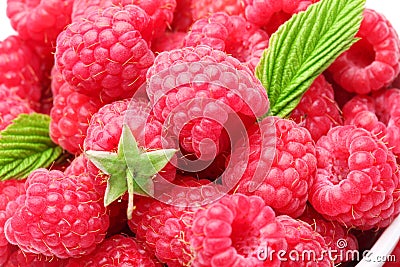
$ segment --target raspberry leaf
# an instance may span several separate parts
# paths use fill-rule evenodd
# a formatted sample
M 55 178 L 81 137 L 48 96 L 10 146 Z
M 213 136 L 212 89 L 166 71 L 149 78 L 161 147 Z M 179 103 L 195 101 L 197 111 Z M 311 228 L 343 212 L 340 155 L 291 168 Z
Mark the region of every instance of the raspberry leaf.
M 358 40 L 355 35 L 360 27 L 365 0 L 323 0 L 312 5 L 305 11 L 294 15 L 271 36 L 269 46 L 264 52 L 256 69 L 256 75 L 267 91 L 270 103 L 270 108 L 268 115 L 287 117 L 298 104 L 302 96 L 310 86 L 316 77 L 322 73 L 338 56 Z
M 171 159 L 176 152 L 176 149 L 163 149 L 152 151 L 145 151 L 139 148 L 134 136 L 128 126 L 124 124 L 122 130 L 117 152 L 98 151 L 90 150 L 84 152 L 94 165 L 106 174 L 110 176 L 107 182 L 107 186 L 104 198 L 104 205 L 107 206 L 127 192 L 128 192 L 128 208 L 127 212 L 128 218 L 130 220 L 133 209 L 133 198 L 134 194 L 148 196 L 153 196 L 154 192 L 154 186 L 153 179 L 156 175 Z
M 40 168 L 44 168 L 48 167 L 56 161 L 63 153 L 63 149 L 52 142 L 49 133 L 50 117 L 47 115 L 35 113 L 29 114 L 21 114 L 6 128 L 0 132 L 0 180 L 17 179 L 23 179 L 27 177 L 31 171 Z

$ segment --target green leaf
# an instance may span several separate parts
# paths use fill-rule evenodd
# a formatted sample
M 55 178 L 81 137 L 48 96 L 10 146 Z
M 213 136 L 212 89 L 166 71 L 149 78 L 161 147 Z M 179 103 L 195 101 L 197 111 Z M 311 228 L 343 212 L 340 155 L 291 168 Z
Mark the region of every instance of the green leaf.
M 310 86 L 316 77 L 322 73 L 340 54 L 350 48 L 358 39 L 354 37 L 360 27 L 365 0 L 323 0 L 312 5 L 305 11 L 294 15 L 273 34 L 270 39 L 269 48 L 265 50 L 256 70 L 256 75 L 267 91 L 270 103 L 270 108 L 268 115 L 287 117 L 299 102 L 302 96 Z
M 47 115 L 35 113 L 29 114 L 21 114 L 6 128 L 0 132 L 0 180 L 17 179 L 22 179 L 27 177 L 31 171 L 41 167 L 45 168 L 50 166 L 55 161 L 63 154 L 63 149 L 52 142 L 49 133 L 50 117 Z

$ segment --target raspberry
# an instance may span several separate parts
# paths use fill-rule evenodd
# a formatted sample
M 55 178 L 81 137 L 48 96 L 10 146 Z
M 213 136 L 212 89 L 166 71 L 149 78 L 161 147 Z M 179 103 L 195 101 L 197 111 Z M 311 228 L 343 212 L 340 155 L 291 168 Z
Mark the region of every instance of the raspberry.
M 272 251 L 286 250 L 287 246 L 285 238 L 285 230 L 282 224 L 277 219 L 272 209 L 258 196 L 247 196 L 239 194 L 229 195 L 210 205 L 203 209 L 199 209 L 195 214 L 193 224 L 191 229 L 193 233 L 190 239 L 190 244 L 194 253 L 194 257 L 192 262 L 193 266 L 281 266 L 278 257 L 271 257 Z M 266 261 L 261 261 L 259 256 L 265 256 Z M 269 255 L 262 255 L 267 252 Z
M 116 100 L 132 97 L 135 92 L 145 80 L 145 73 L 153 62 L 154 56 L 149 47 L 153 27 L 151 19 L 139 6 L 127 5 L 123 7 L 115 6 L 106 8 L 100 13 L 92 13 L 83 19 L 73 22 L 58 36 L 55 56 L 56 64 L 66 81 L 78 92 L 94 97 L 100 98 L 106 103 Z
M 124 6 L 129 4 L 136 5 L 143 9 L 151 18 L 153 22 L 154 27 L 154 31 L 153 33 L 155 37 L 161 36 L 165 31 L 168 26 L 172 23 L 174 11 L 177 5 L 176 0 L 153 0 L 149 1 L 131 0 L 112 0 L 113 5 L 120 5 Z
M 254 0 L 245 0 L 245 16 L 248 21 L 257 25 L 261 27 L 270 35 L 276 31 L 278 27 L 288 20 L 293 14 L 306 10 L 309 5 L 319 0 L 284 0 L 280 1 L 274 0 L 266 0 L 262 1 Z
M 11 20 L 11 25 L 19 34 L 23 39 L 37 41 L 50 46 L 54 43 L 58 34 L 71 22 L 71 16 L 73 0 L 62 0 L 58 1 L 44 0 L 7 0 L 7 15 Z
M 206 18 L 200 19 L 194 22 L 189 33 L 187 35 L 185 39 L 185 46 L 195 46 L 200 44 L 207 45 L 219 50 L 224 51 L 248 65 L 253 70 L 254 70 L 264 50 L 268 47 L 269 37 L 265 32 L 253 24 L 247 21 L 242 16 L 230 16 L 223 12 L 218 12 Z
M 103 12 L 104 9 L 112 6 L 112 0 L 74 0 L 72 10 L 71 16 L 72 22 L 76 22 L 86 18 L 88 16 L 93 13 L 99 13 Z
M 164 34 L 157 38 L 156 38 L 152 44 L 152 49 L 155 53 L 159 53 L 164 51 L 168 51 L 181 48 L 183 47 L 184 39 L 186 35 L 186 33 L 182 32 L 165 32 Z
M 320 213 L 328 220 L 334 220 L 347 227 L 356 227 L 363 230 L 386 227 L 400 211 L 393 194 L 398 187 L 399 180 L 395 157 L 382 141 L 366 130 L 352 125 L 336 126 L 329 131 L 326 136 L 321 137 L 316 144 L 317 158 L 318 167 L 315 181 L 310 191 L 309 200 L 316 211 Z
M 185 239 L 187 230 L 187 224 L 191 223 L 192 218 L 192 214 L 174 206 L 170 206 L 161 202 L 157 201 L 149 205 L 149 210 L 142 215 L 142 219 L 138 222 L 137 229 L 137 238 L 146 243 L 150 250 L 154 251 L 155 255 L 159 260 L 168 264 L 168 266 L 186 266 L 190 261 L 190 249 L 187 244 L 187 240 Z M 133 223 L 129 223 L 130 228 Z
M 400 43 L 399 38 L 395 30 L 388 20 L 382 15 L 371 9 L 365 9 L 363 15 L 363 19 L 359 30 L 356 36 L 361 39 L 334 61 L 328 69 L 336 82 L 346 90 L 350 92 L 355 92 L 359 94 L 367 94 L 387 86 L 394 80 L 399 73 L 400 69 Z
M 283 255 L 283 260 L 280 266 L 285 267 L 291 266 L 295 267 L 318 266 L 335 266 L 326 252 L 328 251 L 328 247 L 325 243 L 324 239 L 320 234 L 313 230 L 310 225 L 303 221 L 294 219 L 286 215 L 281 215 L 276 217 L 276 220 L 284 226 L 285 232 L 285 238 L 287 242 L 287 254 Z M 277 255 L 273 255 L 273 257 L 277 257 Z
M 335 266 L 341 263 L 348 261 L 356 260 L 355 256 L 351 254 L 351 251 L 355 251 L 358 250 L 358 242 L 356 237 L 352 234 L 348 232 L 348 230 L 338 223 L 333 221 L 327 221 L 310 206 L 307 206 L 306 210 L 299 219 L 311 225 L 314 231 L 320 234 L 324 239 L 325 243 L 328 247 L 331 254 L 330 259 L 334 260 Z
M 315 143 L 319 138 L 327 133 L 331 127 L 344 124 L 340 112 L 340 110 L 334 98 L 334 92 L 332 87 L 325 79 L 323 75 L 319 75 L 310 87 L 302 97 L 299 104 L 297 106 L 291 113 L 290 118 L 302 126 L 308 129 Z
M 112 203 L 106 207 L 106 212 L 109 217 L 109 226 L 107 231 L 107 235 L 109 236 L 120 232 L 127 226 L 126 222 L 127 222 L 126 214 L 127 206 L 127 201 L 121 199 Z M 88 160 L 84 153 L 74 158 L 64 172 L 64 175 L 68 176 L 72 176 L 89 175 L 92 180 L 94 184 L 94 189 L 100 194 L 104 194 L 104 183 L 103 179 L 105 179 L 102 175 L 96 176 L 91 175 L 87 167 L 88 163 Z
M 149 1 L 129 0 L 78 0 L 74 2 L 72 17 L 73 21 L 77 21 L 92 13 L 96 13 L 100 12 L 105 9 L 110 7 L 115 6 L 123 7 L 129 5 L 134 5 L 139 7 L 145 11 L 150 17 L 152 21 L 153 28 L 152 29 L 152 33 L 154 37 L 158 37 L 164 33 L 166 29 L 171 23 L 173 19 L 173 15 L 176 5 L 176 0 L 153 0 Z
M 198 181 L 191 177 L 180 177 L 176 179 L 177 185 L 185 187 L 186 190 L 182 190 L 178 187 L 167 190 L 165 195 L 160 196 L 161 201 L 152 200 L 147 198 L 141 198 L 137 204 L 139 208 L 132 220 L 128 222 L 129 227 L 135 232 L 138 239 L 146 243 L 147 247 L 153 251 L 155 251 L 155 255 L 161 262 L 165 263 L 170 267 L 188 266 L 191 259 L 191 253 L 188 238 L 191 233 L 189 225 L 191 225 L 193 220 L 193 215 L 200 206 L 203 205 L 220 194 L 217 187 L 208 186 L 211 182 L 207 180 L 200 180 Z
M 14 252 L 13 253 L 3 267 L 56 267 L 65 266 L 66 262 L 66 260 L 62 260 L 55 257 L 46 257 L 40 254 L 27 253 L 19 249 Z
M 400 103 L 400 89 L 392 88 L 393 89 L 382 90 L 370 96 L 357 95 L 343 106 L 343 115 L 345 120 L 345 124 L 352 124 L 366 129 L 376 135 L 384 141 L 396 156 L 400 156 L 400 147 L 397 145 L 400 141 L 400 115 L 399 111 Z
M 68 83 L 64 83 L 58 90 L 58 94 L 54 95 L 53 106 L 50 113 L 51 120 L 50 127 L 50 136 L 54 142 L 60 145 L 64 149 L 73 154 L 78 154 L 82 152 L 83 146 L 83 141 L 84 141 L 91 116 L 98 111 L 103 104 L 102 104 L 100 100 L 74 91 Z
M 25 199 L 6 223 L 4 228 L 7 240 L 12 244 L 18 245 L 23 251 L 52 257 L 53 256 L 61 258 L 78 257 L 91 253 L 104 238 L 109 225 L 109 219 L 102 204 L 102 197 L 94 190 L 92 180 L 85 174 L 78 176 L 67 176 L 58 170 L 49 171 L 45 169 L 38 169 L 30 173 L 25 184 L 26 193 Z
M 9 217 L 6 212 L 6 208 L 8 203 L 15 200 L 20 195 L 25 194 L 24 185 L 24 181 L 18 180 L 9 180 L 5 181 L 0 181 L 0 265 L 4 264 L 13 250 L 12 246 L 7 240 L 4 233 L 4 226 L 6 221 Z
M 3 85 L 0 85 L 0 130 L 2 130 L 12 123 L 12 120 L 16 118 L 19 114 L 26 113 L 30 113 L 35 112 L 31 108 L 27 101 L 22 99 L 9 90 L 10 89 Z
M 145 249 L 141 244 L 137 242 L 134 238 L 118 234 L 112 236 L 99 245 L 94 253 L 78 259 L 70 259 L 66 265 L 66 267 L 76 267 L 83 266 L 87 267 L 116 266 L 131 266 L 154 267 L 161 267 L 162 265 L 155 260 Z
M 268 102 L 265 90 L 249 69 L 234 58 L 221 51 L 215 50 L 207 46 L 201 45 L 194 48 L 190 47 L 160 53 L 157 57 L 154 64 L 147 73 L 148 80 L 147 93 L 153 107 L 154 115 L 163 123 L 165 123 L 170 135 L 179 138 L 179 144 L 186 155 L 193 155 L 202 160 L 209 160 L 229 148 L 228 132 L 224 129 L 235 123 L 235 133 L 240 130 L 240 124 L 245 126 L 254 123 L 257 117 L 265 114 L 268 108 Z
M 62 75 L 56 66 L 52 66 L 54 67 L 51 70 L 51 84 L 50 84 L 52 95 L 57 95 L 59 92 L 60 87 L 65 83 L 65 80 L 64 80 Z
M 175 11 L 173 15 L 173 20 L 171 24 L 171 29 L 174 31 L 187 32 L 190 28 L 193 22 L 193 19 L 191 11 L 191 6 L 192 0 L 176 0 L 176 6 Z
M 0 85 L 3 84 L 20 97 L 27 100 L 33 108 L 37 106 L 41 96 L 41 86 L 42 74 L 40 58 L 32 50 L 27 43 L 25 43 L 19 36 L 10 36 L 0 42 L 0 73 L 2 74 L 0 77 Z
M 248 141 L 249 151 L 245 152 L 246 145 L 240 141 L 235 148 L 230 159 L 231 163 L 235 167 L 231 169 L 227 169 L 222 177 L 223 183 L 236 192 L 248 195 L 256 195 L 261 197 L 267 205 L 274 209 L 276 213 L 289 215 L 293 217 L 298 217 L 304 212 L 308 196 L 308 192 L 314 180 L 317 165 L 316 160 L 316 155 L 314 143 L 308 130 L 287 119 L 273 118 L 272 120 L 268 119 L 264 119 L 261 123 L 250 128 L 248 132 Z M 260 180 L 260 183 L 253 193 L 252 189 L 254 180 Z M 237 183 L 236 180 L 244 168 L 245 170 Z M 276 145 L 275 154 L 271 154 L 271 149 Z M 264 140 L 275 140 L 275 144 L 267 142 Z M 244 159 L 243 154 L 248 153 L 248 159 Z M 274 126 L 275 130 L 269 129 Z
M 244 15 L 244 5 L 243 1 L 239 0 L 220 0 L 216 1 L 206 0 L 200 1 L 192 1 L 191 5 L 191 9 L 192 15 L 194 20 L 196 20 L 207 17 L 211 14 L 219 12 L 224 12 L 230 15 Z
M 87 159 L 84 154 L 80 154 L 80 155 L 74 158 L 69 165 L 65 168 L 64 173 L 64 174 L 68 176 L 73 175 L 78 176 L 81 174 L 88 173 L 87 166 Z

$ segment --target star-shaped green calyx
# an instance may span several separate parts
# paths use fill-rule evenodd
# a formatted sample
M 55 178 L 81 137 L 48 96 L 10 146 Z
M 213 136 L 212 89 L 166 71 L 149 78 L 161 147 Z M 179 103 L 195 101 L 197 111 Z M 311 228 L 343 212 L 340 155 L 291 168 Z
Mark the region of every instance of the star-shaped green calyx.
M 148 151 L 139 148 L 136 140 L 128 126 L 125 123 L 122 128 L 122 132 L 118 146 L 118 152 L 113 152 L 89 150 L 84 153 L 98 169 L 109 175 L 107 186 L 104 198 L 104 205 L 107 206 L 111 203 L 119 198 L 128 191 L 129 197 L 127 215 L 130 220 L 133 209 L 133 198 L 134 194 L 143 195 L 152 197 L 154 194 L 154 184 L 153 179 L 159 171 L 163 169 L 177 151 L 176 149 L 164 149 Z

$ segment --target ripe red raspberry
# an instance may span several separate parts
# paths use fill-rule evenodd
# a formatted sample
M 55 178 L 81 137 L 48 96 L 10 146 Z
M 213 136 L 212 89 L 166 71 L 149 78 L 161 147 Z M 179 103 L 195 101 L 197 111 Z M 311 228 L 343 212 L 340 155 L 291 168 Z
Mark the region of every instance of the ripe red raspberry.
M 120 5 L 124 6 L 129 4 L 136 5 L 143 9 L 150 16 L 154 26 L 154 31 L 153 33 L 156 38 L 162 35 L 172 22 L 175 9 L 177 4 L 175 0 L 152 0 L 148 1 L 132 0 L 112 0 L 113 5 Z
M 27 43 L 17 36 L 10 36 L 0 42 L 0 74 L 0 85 L 3 84 L 20 97 L 29 101 L 32 107 L 36 107 L 41 97 L 41 88 L 42 72 L 40 59 L 29 46 Z
M 209 0 L 202 0 L 200 1 L 192 1 L 191 6 L 191 10 L 193 19 L 196 20 L 207 17 L 214 13 L 220 12 L 224 12 L 230 15 L 244 15 L 244 2 L 241 0 L 219 0 L 215 1 Z
M 399 206 L 394 203 L 399 200 L 393 196 L 398 187 L 399 182 L 398 171 L 395 157 L 382 141 L 366 130 L 352 125 L 334 127 L 324 136 L 319 139 L 316 145 L 318 167 L 315 181 L 310 191 L 309 200 L 316 211 L 329 220 L 334 220 L 347 227 L 354 227 L 364 230 L 387 227 L 400 211 Z
M 254 0 L 245 0 L 245 16 L 248 21 L 257 25 L 261 27 L 270 35 L 276 31 L 278 27 L 288 20 L 292 15 L 302 11 L 306 10 L 309 5 L 319 0 L 280 0 L 282 1 L 274 0 L 266 0 L 262 1 Z
M 87 159 L 84 154 L 81 154 L 73 159 L 67 167 L 65 168 L 64 173 L 64 174 L 68 176 L 73 175 L 77 176 L 81 174 L 88 173 L 87 166 Z
M 164 34 L 157 38 L 152 42 L 152 51 L 156 53 L 160 53 L 160 52 L 173 50 L 182 48 L 184 43 L 184 39 L 186 35 L 186 33 L 182 32 L 169 32 L 169 31 L 164 33 Z
M 194 220 L 191 229 L 193 233 L 190 239 L 190 244 L 194 253 L 194 257 L 192 262 L 193 266 L 281 266 L 278 257 L 272 257 L 271 251 L 287 250 L 287 244 L 283 224 L 278 221 L 273 210 L 258 196 L 247 196 L 239 194 L 229 195 L 206 207 L 197 211 L 194 216 Z
M 104 183 L 103 179 L 105 179 L 104 175 L 95 176 L 90 173 L 87 167 L 88 163 L 88 159 L 85 154 L 81 154 L 74 158 L 66 168 L 63 175 L 70 176 L 75 176 L 86 175 L 90 176 L 94 184 L 94 189 L 102 195 L 104 194 Z M 109 236 L 113 234 L 120 233 L 127 225 L 127 217 L 126 213 L 127 207 L 127 200 L 121 199 L 112 203 L 106 207 L 106 212 L 109 217 L 109 227 L 107 231 L 107 235 Z M 135 204 L 137 200 L 135 196 Z
M 96 245 L 102 242 L 106 234 L 109 224 L 109 219 L 102 202 L 102 197 L 94 190 L 93 181 L 85 174 L 78 176 L 67 176 L 58 170 L 49 171 L 45 169 L 37 169 L 28 176 L 25 185 L 26 192 L 25 199 L 6 223 L 4 228 L 7 240 L 12 244 L 18 245 L 23 251 L 52 257 L 53 256 L 61 258 L 78 257 L 91 253 L 95 249 Z
M 186 266 L 190 261 L 190 248 L 188 245 L 188 240 L 186 239 L 187 225 L 192 222 L 193 217 L 191 213 L 182 208 L 179 208 L 157 201 L 151 204 L 148 211 L 144 213 L 137 226 L 137 238 L 143 242 L 145 242 L 151 251 L 154 251 L 155 255 L 160 261 L 168 264 L 168 266 Z M 130 228 L 133 223 L 129 223 Z
M 148 213 L 150 209 L 150 206 L 154 203 L 158 201 L 154 198 L 142 196 L 136 196 L 134 202 L 135 200 L 135 207 L 132 213 L 132 219 L 128 220 L 128 225 L 130 229 L 136 236 L 139 240 L 139 235 L 142 240 L 145 238 L 145 232 L 140 233 L 142 234 L 137 234 L 138 232 L 138 226 Z M 145 230 L 141 227 L 140 228 L 141 230 Z
M 210 181 L 206 180 L 196 180 L 191 177 L 180 177 L 177 177 L 176 184 L 184 187 L 184 191 L 179 187 L 174 187 L 170 190 L 166 190 L 166 194 L 159 197 L 161 201 L 141 198 L 137 204 L 139 209 L 131 220 L 128 221 L 129 228 L 136 233 L 138 240 L 144 241 L 149 249 L 155 252 L 155 256 L 162 262 L 167 264 L 170 267 L 188 266 L 191 260 L 191 249 L 188 242 L 191 232 L 190 225 L 192 225 L 194 213 L 203 205 L 220 196 L 219 188 L 210 185 Z
M 207 17 L 196 21 L 193 24 L 185 39 L 185 46 L 195 46 L 200 44 L 207 45 L 211 47 L 225 52 L 245 63 L 253 70 L 254 70 L 263 52 L 268 46 L 269 38 L 268 34 L 253 24 L 247 21 L 242 16 L 233 15 L 231 16 L 223 12 L 218 12 Z
M 329 221 L 325 219 L 310 206 L 307 206 L 306 210 L 299 219 L 307 223 L 312 227 L 314 231 L 320 234 L 324 239 L 325 243 L 328 247 L 331 254 L 330 259 L 334 260 L 335 266 L 348 261 L 357 260 L 355 256 L 350 252 L 358 250 L 358 242 L 356 237 L 352 234 L 344 227 L 338 223 L 333 221 Z
M 64 83 L 58 90 L 58 94 L 55 95 L 53 101 L 53 106 L 50 113 L 51 120 L 50 127 L 50 136 L 53 141 L 58 144 L 64 149 L 73 154 L 78 154 L 82 152 L 83 148 L 83 144 L 91 116 L 99 110 L 103 105 L 100 100 L 80 93 L 73 90 L 68 83 Z
M 59 92 L 60 87 L 65 83 L 65 81 L 62 75 L 56 66 L 52 66 L 54 67 L 51 70 L 51 85 L 50 83 L 51 91 L 53 96 L 58 94 Z
M 350 124 L 367 129 L 367 130 L 376 135 L 384 141 L 396 156 L 400 156 L 400 148 L 398 144 L 400 141 L 400 114 L 399 110 L 400 106 L 400 89 L 392 88 L 390 89 L 380 91 L 370 96 L 364 96 L 360 95 L 356 96 L 348 102 L 347 102 L 343 108 L 343 115 L 345 124 Z
M 171 30 L 175 31 L 186 32 L 189 30 L 193 22 L 193 19 L 191 11 L 191 6 L 192 0 L 176 0 L 176 6 L 175 11 L 173 15 L 173 20 L 171 24 Z
M 330 266 L 334 267 L 333 261 L 329 258 L 328 247 L 325 243 L 324 239 L 318 232 L 314 231 L 310 225 L 303 221 L 294 219 L 286 215 L 281 215 L 276 217 L 277 221 L 282 224 L 285 230 L 285 237 L 287 244 L 287 249 L 280 266 L 285 267 L 295 267 L 318 266 L 322 266 L 326 267 Z M 276 254 L 271 257 L 277 257 L 277 254 Z
M 28 253 L 21 250 L 21 249 L 17 249 L 19 250 L 14 251 L 8 260 L 4 265 L 1 266 L 6 267 L 60 267 L 64 266 L 67 262 L 67 260 L 63 260 L 55 257 L 47 257 L 43 255 L 39 254 Z
M 19 34 L 23 39 L 38 41 L 42 43 L 50 45 L 54 44 L 58 34 L 71 22 L 71 16 L 73 0 L 61 0 L 57 1 L 47 0 L 7 0 L 7 15 L 11 20 L 11 25 Z
M 5 181 L 0 181 L 0 266 L 6 262 L 9 256 L 13 251 L 12 245 L 8 242 L 5 236 L 4 231 L 4 227 L 5 223 L 9 217 L 6 212 L 6 208 L 8 203 L 17 199 L 17 197 L 25 193 L 24 184 L 24 180 L 7 180 Z
M 56 64 L 66 81 L 78 92 L 94 97 L 101 98 L 105 103 L 131 97 L 144 82 L 147 69 L 153 64 L 154 56 L 149 47 L 149 42 L 152 37 L 153 26 L 150 18 L 143 9 L 134 5 L 127 5 L 123 7 L 115 6 L 106 8 L 100 13 L 92 13 L 83 19 L 73 22 L 58 36 L 55 56 Z
M 362 38 L 349 49 L 345 52 L 332 63 L 328 70 L 332 75 L 334 80 L 347 91 L 362 94 L 367 94 L 372 91 L 376 91 L 391 84 L 399 73 L 400 69 L 400 43 L 399 38 L 395 30 L 388 20 L 382 15 L 375 11 L 370 9 L 365 9 L 363 15 L 363 19 L 356 37 Z
M 117 6 L 122 7 L 128 5 L 135 5 L 143 9 L 150 17 L 152 21 L 153 29 L 152 29 L 154 37 L 158 37 L 163 34 L 168 26 L 172 23 L 174 11 L 176 6 L 176 0 L 153 0 L 149 1 L 129 0 L 78 0 L 74 2 L 72 14 L 72 20 L 76 21 L 83 18 L 91 13 L 96 13 L 100 12 L 105 9 L 113 6 Z
M 104 9 L 112 6 L 112 0 L 74 0 L 73 3 L 71 17 L 72 22 L 80 21 L 80 20 L 84 19 L 90 15 L 90 14 L 95 13 L 103 12 Z
M 95 252 L 87 256 L 76 259 L 70 259 L 64 267 L 78 267 L 82 266 L 89 267 L 116 266 L 130 266 L 153 267 L 161 267 L 162 265 L 139 243 L 134 238 L 118 234 L 108 238 L 96 248 Z
M 179 139 L 179 144 L 185 154 L 195 156 L 203 160 L 208 160 L 229 148 L 229 139 L 228 135 L 229 125 L 236 124 L 229 134 L 235 134 L 240 130 L 240 126 L 246 126 L 255 122 L 256 118 L 266 113 L 268 109 L 268 102 L 265 90 L 249 69 L 234 58 L 221 51 L 215 50 L 208 46 L 200 45 L 196 47 L 189 47 L 160 53 L 157 57 L 154 64 L 147 73 L 148 80 L 147 93 L 153 107 L 154 115 L 163 123 L 167 124 L 168 134 Z
M 239 142 L 236 146 L 230 158 L 231 163 L 234 167 L 226 170 L 222 177 L 223 183 L 236 192 L 248 195 L 256 195 L 261 197 L 267 205 L 274 209 L 276 213 L 289 215 L 293 217 L 298 217 L 304 212 L 308 196 L 308 192 L 314 180 L 317 165 L 315 147 L 314 143 L 308 130 L 298 125 L 291 120 L 276 118 L 268 118 L 263 120 L 260 124 L 256 125 L 249 129 L 248 134 L 248 142 L 249 150 L 247 153 L 245 143 Z M 260 183 L 254 192 L 252 189 L 255 180 L 260 180 Z M 264 140 L 275 140 L 275 144 L 267 142 Z M 248 153 L 248 159 L 244 159 L 243 154 Z M 236 179 L 243 171 L 243 173 L 238 182 Z M 276 146 L 275 151 L 270 150 Z M 271 127 L 275 127 L 274 131 Z
M 319 138 L 327 133 L 331 127 L 344 124 L 341 116 L 339 107 L 335 100 L 333 88 L 326 80 L 323 75 L 318 76 L 310 87 L 302 97 L 299 104 L 297 106 L 291 113 L 290 118 L 292 119 L 300 125 L 308 129 L 315 143 Z
M 16 118 L 19 114 L 26 113 L 30 113 L 34 112 L 27 101 L 22 99 L 16 95 L 10 89 L 5 86 L 0 84 L 0 131 L 4 129 L 13 122 L 11 121 Z

